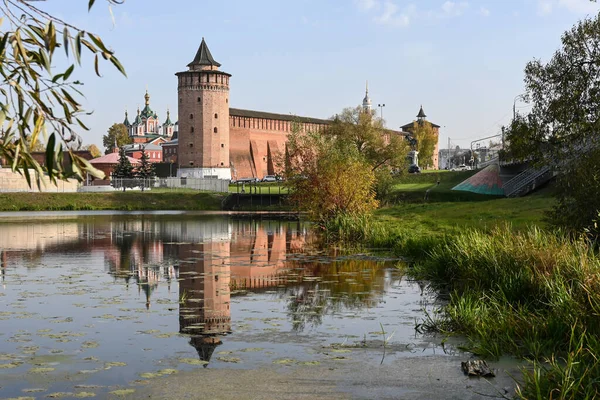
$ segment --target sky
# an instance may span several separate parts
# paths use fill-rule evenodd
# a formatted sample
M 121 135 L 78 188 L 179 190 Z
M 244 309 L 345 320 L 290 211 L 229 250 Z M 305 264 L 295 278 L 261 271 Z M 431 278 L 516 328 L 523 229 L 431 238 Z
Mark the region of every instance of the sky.
M 440 125 L 440 148 L 447 148 L 449 137 L 453 146 L 468 147 L 473 140 L 498 134 L 501 126 L 511 120 L 514 98 L 524 92 L 523 71 L 527 62 L 537 58 L 547 62 L 560 45 L 560 36 L 579 20 L 598 13 L 600 5 L 584 0 L 279 0 L 125 0 L 124 4 L 110 7 L 100 0 L 88 14 L 86 0 L 52 0 L 40 7 L 80 28 L 99 34 L 124 65 L 128 77 L 121 76 L 108 62 L 100 65 L 102 77 L 95 77 L 92 57 L 87 56 L 73 77 L 84 82 L 84 107 L 94 113 L 84 120 L 92 130 L 83 134 L 84 144 L 102 144 L 102 137 L 113 123 L 123 122 L 125 109 L 133 120 L 137 107 L 143 108 L 146 87 L 151 97 L 150 106 L 164 122 L 169 107 L 173 121 L 177 119 L 177 72 L 186 70 L 204 37 L 215 59 L 222 64 L 221 69 L 233 75 L 230 82 L 231 107 L 327 119 L 345 108 L 360 105 L 364 96 L 367 79 L 373 105 L 386 104 L 376 110 L 393 130 L 414 120 L 421 104 L 431 122 Z M 516 108 L 525 113 L 528 106 L 517 99 Z M 67 64 L 57 59 L 57 71 Z

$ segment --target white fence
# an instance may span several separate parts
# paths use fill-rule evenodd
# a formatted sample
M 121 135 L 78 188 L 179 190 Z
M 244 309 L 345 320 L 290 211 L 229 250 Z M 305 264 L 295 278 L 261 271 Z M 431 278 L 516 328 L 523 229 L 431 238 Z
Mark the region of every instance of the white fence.
M 212 179 L 188 178 L 180 177 L 182 178 L 164 178 L 142 179 L 126 179 L 112 178 L 111 185 L 116 189 L 135 189 L 139 190 L 159 188 L 164 189 L 189 189 L 201 191 L 221 192 L 226 193 L 229 191 L 229 180 Z

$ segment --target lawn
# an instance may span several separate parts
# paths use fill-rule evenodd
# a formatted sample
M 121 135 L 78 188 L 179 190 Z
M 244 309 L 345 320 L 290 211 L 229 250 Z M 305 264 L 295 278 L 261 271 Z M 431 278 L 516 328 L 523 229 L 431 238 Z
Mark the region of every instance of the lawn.
M 97 193 L 0 193 L 0 211 L 40 211 L 63 210 L 220 210 L 224 194 L 193 191 L 166 191 L 136 191 Z
M 544 226 L 544 213 L 552 208 L 554 201 L 551 195 L 553 188 L 547 188 L 525 197 L 517 198 L 497 198 L 465 192 L 451 192 L 456 194 L 447 194 L 448 190 L 440 188 L 440 196 L 449 196 L 443 200 L 427 202 L 422 199 L 418 202 L 405 202 L 382 208 L 376 211 L 375 215 L 378 220 L 383 222 L 387 225 L 401 226 L 403 230 L 408 229 L 416 233 L 431 234 L 457 233 L 467 228 L 475 228 L 487 231 L 498 225 L 509 224 L 514 228 L 520 230 L 530 225 Z M 480 200 L 478 201 L 460 201 L 463 196 L 472 197 L 466 200 Z M 432 190 L 430 197 L 434 198 L 434 192 L 437 188 Z M 409 190 L 403 189 L 407 192 L 414 193 Z

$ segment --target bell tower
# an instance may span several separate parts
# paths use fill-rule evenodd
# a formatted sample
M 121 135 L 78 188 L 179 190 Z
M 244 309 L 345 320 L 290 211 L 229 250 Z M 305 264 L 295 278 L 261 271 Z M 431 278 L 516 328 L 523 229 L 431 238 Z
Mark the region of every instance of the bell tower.
M 178 116 L 179 122 L 178 143 L 179 177 L 231 179 L 231 174 L 229 154 L 229 80 L 232 75 L 217 69 L 222 65 L 214 60 L 203 37 L 200 46 L 193 61 L 187 65 L 188 70 L 176 73 L 178 80 Z

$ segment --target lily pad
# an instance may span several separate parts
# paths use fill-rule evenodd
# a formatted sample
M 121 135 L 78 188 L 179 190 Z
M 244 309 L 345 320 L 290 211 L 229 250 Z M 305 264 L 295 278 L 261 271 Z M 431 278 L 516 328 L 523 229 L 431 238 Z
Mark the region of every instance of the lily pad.
M 170 375 L 178 373 L 179 371 L 175 369 L 164 369 L 157 371 L 158 374 L 163 375 Z
M 224 362 L 231 363 L 240 363 L 242 360 L 240 358 L 232 357 L 217 357 L 217 360 Z
M 49 367 L 33 367 L 35 368 L 31 368 L 28 372 L 33 373 L 46 373 L 51 372 L 55 370 L 55 368 Z
M 112 394 L 118 396 L 124 396 L 135 393 L 135 389 L 119 389 L 121 390 L 117 390 L 109 392 L 109 394 Z
M 183 363 L 191 365 L 205 365 L 209 362 L 202 360 L 190 358 L 180 358 L 178 362 Z
M 125 362 L 106 362 L 105 365 L 105 369 L 108 369 L 112 367 L 123 367 L 127 365 Z

